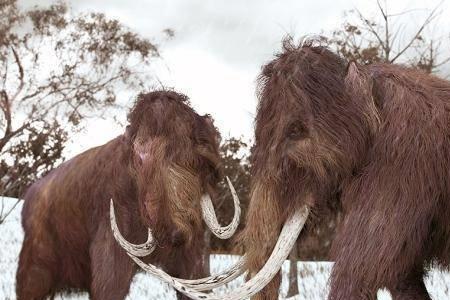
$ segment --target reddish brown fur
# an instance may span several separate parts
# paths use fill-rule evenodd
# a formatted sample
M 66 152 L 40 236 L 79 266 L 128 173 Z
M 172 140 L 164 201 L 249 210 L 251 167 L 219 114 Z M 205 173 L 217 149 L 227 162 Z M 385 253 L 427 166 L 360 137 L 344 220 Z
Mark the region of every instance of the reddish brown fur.
M 246 227 L 242 240 L 249 256 L 248 265 L 253 274 L 262 266 L 273 246 L 283 222 L 292 210 L 304 204 L 309 205 L 314 213 L 335 199 L 339 199 L 345 215 L 332 247 L 333 258 L 336 262 L 332 273 L 329 299 L 336 300 L 363 299 L 376 299 L 376 291 L 386 286 L 397 299 L 430 299 L 423 283 L 423 277 L 431 263 L 448 268 L 450 260 L 450 82 L 403 66 L 381 64 L 364 66 L 348 63 L 324 47 L 307 42 L 298 47 L 287 41 L 282 52 L 272 61 L 264 67 L 260 79 L 260 101 L 256 120 L 255 145 L 252 151 L 253 167 L 252 197 Z M 278 292 L 279 279 L 275 279 L 256 299 L 275 299 Z
M 190 108 L 186 97 L 175 92 L 160 91 L 141 95 L 129 116 L 130 123 L 125 133 L 102 146 L 91 149 L 66 162 L 33 185 L 26 194 L 22 217 L 25 234 L 17 275 L 17 296 L 19 300 L 38 299 L 69 289 L 89 290 L 91 299 L 124 299 L 128 292 L 131 280 L 137 269 L 132 261 L 115 241 L 110 228 L 109 213 L 109 200 L 113 199 L 120 230 L 127 240 L 134 243 L 143 243 L 147 235 L 146 226 L 150 226 L 158 244 L 156 251 L 146 258 L 148 262 L 161 266 L 173 276 L 189 278 L 201 276 L 203 272 L 203 229 L 200 207 L 200 195 L 205 192 L 215 193 L 219 175 L 218 133 L 209 116 L 199 116 Z

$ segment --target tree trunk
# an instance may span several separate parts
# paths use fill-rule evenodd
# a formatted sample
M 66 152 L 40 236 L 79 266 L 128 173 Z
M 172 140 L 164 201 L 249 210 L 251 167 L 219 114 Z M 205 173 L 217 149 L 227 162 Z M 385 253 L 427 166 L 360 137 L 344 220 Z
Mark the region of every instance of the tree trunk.
M 289 275 L 288 273 L 289 283 L 288 291 L 286 297 L 287 298 L 292 297 L 299 294 L 298 285 L 298 273 L 297 262 L 298 260 L 297 245 L 295 244 L 289 256 L 290 264 Z

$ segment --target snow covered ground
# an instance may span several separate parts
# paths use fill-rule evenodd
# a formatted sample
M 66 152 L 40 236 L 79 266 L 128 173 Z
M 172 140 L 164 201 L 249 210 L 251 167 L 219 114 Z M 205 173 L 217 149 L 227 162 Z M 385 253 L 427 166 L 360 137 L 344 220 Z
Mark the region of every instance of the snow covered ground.
M 0 227 L 0 299 L 11 300 L 15 299 L 14 285 L 18 254 L 20 250 L 23 234 L 20 222 L 21 203 L 20 203 L 13 212 Z M 307 300 L 319 300 L 326 299 L 327 289 L 327 282 L 332 265 L 332 263 L 326 262 L 301 262 L 298 264 L 299 276 L 299 288 L 300 294 L 290 299 Z M 165 284 L 154 278 L 141 272 L 135 276 L 127 300 L 154 299 L 176 299 L 174 291 Z M 437 270 L 433 270 L 425 282 L 434 300 L 441 299 L 450 299 L 450 274 Z M 216 273 L 237 261 L 238 257 L 226 255 L 213 255 L 211 258 L 211 269 L 212 273 Z M 280 299 L 285 297 L 287 290 L 287 271 L 289 268 L 289 262 L 285 262 L 283 266 L 283 282 L 280 295 Z M 0 213 L 2 210 L 2 201 L 4 205 L 3 211 L 7 211 L 14 204 L 16 199 L 0 197 Z M 87 293 L 78 295 L 60 296 L 56 299 L 76 300 L 88 299 Z M 391 299 L 388 292 L 380 291 L 377 299 L 387 300 Z M 234 282 L 230 283 L 227 287 L 235 287 L 244 280 L 240 278 Z M 222 293 L 226 287 L 217 290 Z

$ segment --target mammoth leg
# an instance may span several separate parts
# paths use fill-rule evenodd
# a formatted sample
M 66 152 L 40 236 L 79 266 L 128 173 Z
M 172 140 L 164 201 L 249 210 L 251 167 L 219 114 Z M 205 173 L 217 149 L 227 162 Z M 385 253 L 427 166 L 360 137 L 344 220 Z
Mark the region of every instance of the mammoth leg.
M 50 270 L 40 266 L 36 265 L 31 265 L 24 268 L 17 274 L 16 295 L 18 300 L 32 300 L 47 299 L 47 297 L 53 298 L 54 294 L 53 289 L 53 276 Z
M 41 259 L 43 253 L 37 253 L 37 250 L 26 237 L 19 257 L 18 271 L 16 277 L 16 294 L 18 300 L 36 300 L 45 299 L 48 297 L 52 298 L 54 296 L 55 282 L 56 275 L 54 270 L 45 264 Z M 40 249 L 47 249 L 44 247 L 40 247 Z
M 423 272 L 421 271 L 419 272 L 413 272 L 404 279 L 399 282 L 396 286 L 389 289 L 394 300 L 431 300 L 424 283 L 423 278 Z
M 135 268 L 133 263 L 124 250 L 116 243 L 108 226 L 102 225 L 97 234 L 95 239 L 92 244 L 90 249 L 91 265 L 91 276 L 92 278 L 90 292 L 90 298 L 94 300 L 101 300 L 105 299 L 116 300 L 123 300 L 128 293 L 133 276 L 135 272 Z
M 209 275 L 206 269 L 206 265 L 204 259 L 208 258 L 209 260 L 209 255 L 204 255 L 205 249 L 202 236 L 202 238 L 198 240 L 193 242 L 190 247 L 183 247 L 183 249 L 174 249 L 173 254 L 169 256 L 165 264 L 165 268 L 170 275 L 175 277 L 189 279 L 201 278 Z M 185 300 L 192 299 L 185 295 L 177 291 L 177 300 Z
M 397 224 L 389 229 L 385 226 L 391 222 L 386 214 L 378 225 L 384 228 L 371 228 L 371 224 L 364 223 L 362 219 L 368 218 L 374 220 L 374 216 L 367 216 L 367 209 L 364 213 L 360 212 L 350 213 L 344 221 L 343 227 L 338 233 L 333 243 L 332 252 L 336 262 L 333 268 L 331 279 L 331 288 L 328 300 L 360 299 L 375 300 L 378 289 L 385 287 L 396 287 L 392 291 L 395 299 L 429 299 L 421 279 L 413 277 L 403 281 L 404 275 L 412 270 L 417 263 L 423 263 L 420 251 L 423 240 L 413 238 L 401 232 L 405 228 L 417 233 L 416 229 L 407 225 Z M 359 217 L 363 223 L 355 222 Z M 408 298 L 408 295 L 417 294 L 416 296 Z M 397 285 L 398 281 L 402 284 Z
M 350 225 L 360 213 L 350 212 L 343 221 L 343 225 L 338 230 L 331 249 L 332 255 L 335 262 L 332 272 L 330 282 L 330 292 L 328 298 L 330 300 L 346 300 L 350 299 L 367 300 L 373 300 L 377 299 L 377 292 L 378 288 L 366 278 L 367 270 L 373 270 L 378 267 L 371 262 L 371 258 L 368 252 L 375 251 L 375 248 L 371 250 L 374 245 L 365 240 L 370 238 L 362 225 L 357 227 Z M 351 242 L 353 238 L 358 242 Z M 361 237 L 365 237 L 363 239 L 358 241 Z
M 396 287 L 400 292 L 408 290 L 407 286 L 417 291 L 423 291 L 423 286 L 417 285 L 417 278 L 411 281 L 412 285 L 407 281 L 397 286 L 407 274 L 411 273 L 428 258 L 426 243 L 427 243 L 434 211 L 433 202 L 420 193 L 428 190 L 410 185 L 411 180 L 406 176 L 400 176 L 393 170 L 383 170 L 384 178 L 366 175 L 373 180 L 355 180 L 350 187 L 343 195 L 343 202 L 346 206 L 346 216 L 341 225 L 332 246 L 331 252 L 335 262 L 331 279 L 331 288 L 329 299 L 335 300 L 354 299 L 376 299 L 375 294 L 378 289 L 385 287 Z M 397 174 L 398 178 L 390 178 L 388 174 Z
M 199 256 L 179 255 L 173 261 L 175 264 L 172 265 L 170 269 L 172 269 L 170 273 L 179 278 L 184 278 L 191 279 L 200 278 L 204 277 L 208 275 L 205 269 L 203 261 L 203 257 Z M 177 300 L 185 300 L 192 299 L 185 295 L 177 291 Z M 175 265 L 178 263 L 178 266 Z
M 331 277 L 331 288 L 328 297 L 329 300 L 345 300 L 349 299 L 362 300 L 377 300 L 377 288 L 370 288 L 368 284 L 364 282 L 364 280 L 360 278 L 354 278 L 354 276 L 349 275 L 345 275 L 344 270 L 337 270 L 335 265 Z M 350 264 L 353 262 L 349 261 L 348 263 Z M 341 265 L 336 267 L 341 268 Z

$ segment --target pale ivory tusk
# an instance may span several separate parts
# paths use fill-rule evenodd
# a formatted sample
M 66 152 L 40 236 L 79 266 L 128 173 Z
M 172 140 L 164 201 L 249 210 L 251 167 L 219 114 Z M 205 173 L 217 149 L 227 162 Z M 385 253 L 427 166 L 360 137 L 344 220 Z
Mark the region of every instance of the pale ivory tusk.
M 182 279 L 178 279 L 179 282 L 198 291 L 202 291 L 209 290 L 222 286 L 232 281 L 247 271 L 244 269 L 245 261 L 245 255 L 243 255 L 236 264 L 229 268 L 223 271 L 218 274 L 203 278 L 190 280 Z
M 222 227 L 218 222 L 210 196 L 207 194 L 203 195 L 201 199 L 201 204 L 203 219 L 214 235 L 221 239 L 227 239 L 231 237 L 235 232 L 238 227 L 241 213 L 240 202 L 236 192 L 231 182 L 228 177 L 226 177 L 228 185 L 232 194 L 234 205 L 235 210 L 233 219 L 229 225 Z
M 283 262 L 287 258 L 301 231 L 307 218 L 309 210 L 306 206 L 301 209 L 296 211 L 292 216 L 290 216 L 283 227 L 277 242 L 268 260 L 261 270 L 251 279 L 235 290 L 225 295 L 217 295 L 200 292 L 201 289 L 191 284 L 197 280 L 182 280 L 172 277 L 163 271 L 150 264 L 146 264 L 140 259 L 130 254 L 129 255 L 138 265 L 146 271 L 156 276 L 175 288 L 180 292 L 196 300 L 237 300 L 246 299 L 254 295 L 266 286 L 273 278 L 280 269 Z M 190 283 L 189 286 L 185 283 Z
M 211 290 L 222 286 L 230 282 L 246 272 L 243 268 L 245 264 L 245 256 L 241 258 L 237 263 L 230 268 L 218 274 L 203 278 L 197 279 L 183 279 L 172 277 L 160 269 L 159 269 L 153 265 L 144 263 L 142 260 L 129 254 L 128 254 L 140 267 L 150 274 L 155 276 L 172 285 L 172 281 L 177 283 L 182 290 L 187 290 L 191 289 L 197 292 L 202 291 Z M 165 278 L 170 278 L 169 281 Z M 202 296 L 201 299 L 205 299 Z
M 216 275 L 214 275 L 204 278 L 192 280 L 177 279 L 182 283 L 202 291 L 205 290 L 209 290 L 218 287 L 231 281 L 238 277 L 246 271 L 242 269 L 245 263 L 245 257 L 242 257 L 237 264 L 226 270 Z M 143 244 L 137 245 L 132 244 L 125 240 L 118 228 L 117 221 L 116 221 L 114 205 L 111 198 L 110 207 L 110 218 L 113 234 L 118 243 L 122 246 L 130 256 L 142 257 L 150 254 L 155 247 L 153 241 L 153 237 L 149 228 L 149 237 L 147 242 Z
M 148 237 L 146 242 L 142 244 L 133 244 L 127 241 L 122 235 L 118 227 L 115 215 L 113 200 L 111 198 L 110 203 L 110 219 L 112 231 L 114 236 L 116 240 L 125 251 L 130 254 L 137 257 L 143 257 L 148 255 L 152 253 L 155 249 L 155 245 L 151 230 L 148 227 Z

